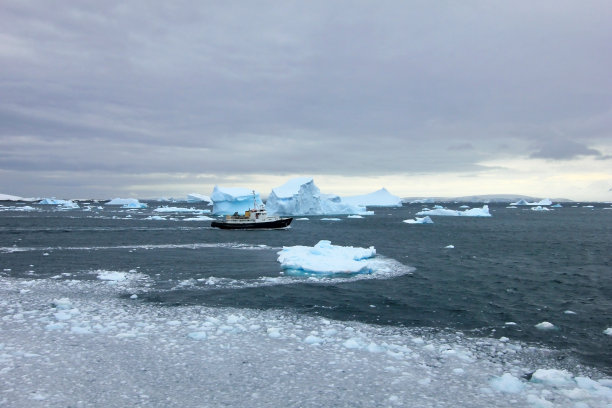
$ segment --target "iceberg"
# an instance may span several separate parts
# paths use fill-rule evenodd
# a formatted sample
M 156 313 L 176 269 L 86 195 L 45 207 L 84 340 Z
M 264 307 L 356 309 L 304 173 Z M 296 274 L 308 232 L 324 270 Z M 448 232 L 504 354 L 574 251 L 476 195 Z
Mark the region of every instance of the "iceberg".
M 186 201 L 189 203 L 193 203 L 204 202 L 208 204 L 208 205 L 212 204 L 212 200 L 209 196 L 195 193 L 192 193 L 187 195 L 187 197 Z
M 481 208 L 474 208 L 462 211 L 457 210 L 453 210 L 441 208 L 437 208 L 432 210 L 424 210 L 415 214 L 417 215 L 440 216 L 458 216 L 481 217 L 491 217 L 488 205 L 485 205 Z
M 531 210 L 536 211 L 552 211 L 549 208 L 538 205 L 539 206 L 531 207 Z
M 374 192 L 364 195 L 342 197 L 342 202 L 353 205 L 362 206 L 394 207 L 402 207 L 402 201 L 400 197 L 393 195 L 383 187 L 383 188 Z
M 552 201 L 550 199 L 546 198 L 546 199 L 541 200 L 538 202 L 529 202 L 524 199 L 520 199 L 519 201 L 512 203 L 509 205 L 518 206 L 547 206 L 552 205 Z
M 139 209 L 146 208 L 149 206 L 145 203 L 135 202 L 131 202 L 126 204 L 125 204 L 120 208 L 129 209 Z
M 302 271 L 309 273 L 323 274 L 346 273 L 370 273 L 371 271 L 367 259 L 375 257 L 376 251 L 374 247 L 364 248 L 350 246 L 346 247 L 333 245 L 327 240 L 321 240 L 314 247 L 302 246 L 283 247 L 283 249 L 277 253 L 279 255 L 278 260 L 284 270 Z
M 252 208 L 255 200 L 257 206 L 262 206 L 263 203 L 258 192 L 245 188 L 230 188 L 220 187 L 216 185 L 211 196 L 210 197 L 213 203 L 213 213 L 217 215 L 230 215 L 236 213 L 242 214 Z
M 268 213 L 282 215 L 317 215 L 340 214 L 368 214 L 365 207 L 346 203 L 338 196 L 321 194 L 319 189 L 314 183 L 313 177 L 303 177 L 289 180 L 284 185 L 274 188 L 270 194 L 266 203 Z
M 130 198 L 125 199 L 121 198 L 115 198 L 104 204 L 107 205 L 126 206 L 133 205 L 137 205 L 141 204 L 138 199 Z M 141 207 L 125 207 L 128 208 L 143 208 Z
M 409 219 L 403 220 L 404 223 L 413 224 L 432 224 L 434 223 L 432 219 L 428 216 L 426 216 L 421 218 L 419 217 L 415 217 L 415 219 Z
M 45 198 L 36 203 L 36 204 L 43 205 L 68 205 L 75 204 L 70 200 L 65 200 L 53 198 Z

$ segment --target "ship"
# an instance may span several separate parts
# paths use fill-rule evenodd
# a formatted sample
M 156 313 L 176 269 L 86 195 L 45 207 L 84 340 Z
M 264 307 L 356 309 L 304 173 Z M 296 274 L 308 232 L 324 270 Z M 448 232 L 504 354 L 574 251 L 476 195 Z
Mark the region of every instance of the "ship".
M 224 219 L 220 220 L 211 221 L 211 227 L 223 229 L 279 229 L 288 227 L 294 218 L 290 217 L 268 216 L 264 205 L 257 205 L 255 197 L 255 193 L 253 190 L 253 208 L 248 210 L 243 215 L 239 215 L 236 211 L 233 215 L 226 215 Z

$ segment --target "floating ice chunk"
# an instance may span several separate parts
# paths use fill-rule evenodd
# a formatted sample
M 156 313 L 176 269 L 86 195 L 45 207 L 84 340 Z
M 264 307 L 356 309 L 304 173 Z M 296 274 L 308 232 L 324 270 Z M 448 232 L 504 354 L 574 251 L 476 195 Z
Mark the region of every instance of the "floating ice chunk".
M 552 211 L 549 208 L 540 206 L 535 206 L 537 207 L 532 207 L 531 210 L 534 211 Z
M 303 217 L 301 218 L 296 218 L 295 221 L 309 221 L 309 218 Z
M 258 192 L 245 188 L 230 188 L 215 186 L 212 194 L 210 197 L 213 202 L 213 213 L 217 215 L 230 215 L 236 213 L 242 214 L 246 211 L 253 208 L 254 202 L 258 206 L 263 206 L 263 203 Z
M 197 331 L 199 332 L 192 332 L 188 334 L 188 337 L 195 340 L 205 340 L 207 336 L 206 332 L 202 331 Z
M 557 203 L 557 204 L 550 206 L 553 208 L 562 208 L 563 206 L 561 204 Z
M 108 281 L 117 282 L 126 281 L 128 278 L 128 273 L 124 272 L 112 271 L 99 271 L 97 278 L 101 280 Z
M 432 219 L 428 216 L 424 216 L 426 217 L 415 217 L 415 219 L 414 220 L 410 219 L 403 220 L 404 223 L 413 224 L 432 224 L 434 223 Z
M 357 338 L 353 337 L 345 341 L 343 344 L 344 347 L 350 349 L 359 349 L 363 347 L 363 346 L 359 338 Z
M 53 302 L 53 306 L 58 310 L 65 310 L 70 309 L 73 307 L 71 301 L 67 298 L 62 298 L 58 299 L 54 299 Z
M 325 340 L 321 338 L 313 335 L 309 335 L 304 339 L 304 343 L 313 345 L 317 345 L 323 342 Z
M 558 387 L 570 386 L 575 384 L 571 373 L 565 370 L 549 369 L 538 369 L 533 373 L 530 381 Z
M 376 255 L 376 251 L 373 246 L 366 248 L 337 246 L 326 240 L 321 240 L 314 247 L 300 246 L 284 247 L 278 254 L 278 260 L 284 270 L 298 270 L 315 273 L 357 273 L 370 272 L 370 268 L 366 260 L 372 258 Z
M 554 408 L 554 404 L 544 399 L 532 394 L 528 394 L 527 397 L 527 401 L 531 406 L 533 408 Z
M 146 217 L 145 220 L 150 220 L 163 221 L 167 220 L 167 219 L 161 216 L 148 216 L 150 217 Z
M 181 221 L 210 221 L 215 219 L 207 216 L 201 215 L 200 216 L 194 217 L 185 218 Z
M 516 377 L 509 373 L 505 373 L 500 377 L 496 377 L 492 379 L 489 383 L 493 389 L 500 392 L 517 394 L 521 392 L 525 387 L 523 383 Z
M 272 338 L 279 338 L 281 337 L 280 328 L 274 327 L 270 328 L 268 328 L 267 331 L 268 336 Z
M 518 201 L 510 204 L 512 206 L 547 206 L 552 205 L 552 201 L 549 199 L 544 199 L 538 202 L 529 202 L 524 199 L 522 199 Z
M 567 310 L 563 312 L 565 313 L 564 314 L 574 315 L 577 314 L 577 313 L 571 310 Z
M 210 213 L 210 210 L 201 210 L 191 207 L 192 208 L 178 207 L 173 207 L 163 206 L 157 208 L 153 210 L 154 212 L 165 213 L 192 213 L 199 214 Z
M 457 210 L 443 209 L 424 210 L 417 213 L 416 215 L 442 216 L 458 216 L 481 217 L 491 217 L 488 205 L 483 205 L 483 208 L 474 208 L 462 211 Z
M 149 206 L 145 203 L 135 202 L 130 202 L 125 204 L 120 208 L 127 209 L 141 209 L 146 208 Z
M 342 202 L 352 205 L 361 206 L 397 207 L 402 207 L 402 201 L 400 197 L 393 195 L 384 187 L 379 190 L 368 194 L 354 196 L 342 197 Z
M 454 245 L 451 244 L 444 247 L 446 249 L 453 249 L 455 248 Z
M 360 215 L 348 215 L 347 218 L 354 219 L 361 219 L 364 217 Z
M 556 326 L 549 322 L 545 321 L 535 325 L 536 328 L 540 330 L 552 330 L 556 328 Z
M 339 218 L 321 218 L 321 221 L 343 221 Z
M 608 328 L 603 331 L 603 333 L 607 335 L 612 336 L 612 327 L 610 328 Z

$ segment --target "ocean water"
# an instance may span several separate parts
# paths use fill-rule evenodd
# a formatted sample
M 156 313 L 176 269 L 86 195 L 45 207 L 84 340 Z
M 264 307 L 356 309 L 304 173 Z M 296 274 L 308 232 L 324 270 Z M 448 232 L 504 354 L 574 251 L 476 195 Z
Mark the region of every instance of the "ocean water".
M 165 340 L 171 349 L 187 339 L 186 348 L 194 344 L 237 345 L 259 332 L 264 334 L 233 350 L 241 361 L 261 360 L 253 366 L 266 382 L 263 389 L 297 374 L 291 372 L 263 373 L 272 361 L 301 361 L 297 370 L 311 382 L 274 389 L 280 400 L 249 390 L 250 406 L 360 406 L 431 406 L 453 406 L 465 398 L 462 406 L 542 406 L 549 400 L 560 406 L 612 404 L 612 389 L 573 386 L 564 394 L 545 381 L 532 386 L 528 378 L 539 368 L 566 370 L 574 376 L 591 377 L 610 387 L 605 377 L 612 374 L 612 337 L 603 332 L 612 326 L 612 215 L 607 204 L 569 205 L 547 212 L 490 204 L 492 217 L 432 217 L 434 224 L 416 225 L 401 223 L 421 210 L 424 205 L 406 205 L 401 208 L 375 208 L 372 216 L 331 221 L 314 215 L 294 222 L 287 230 L 227 231 L 210 228 L 210 221 L 184 221 L 194 214 L 163 213 L 161 221 L 148 219 L 160 203 L 149 203 L 148 209 L 128 210 L 83 202 L 80 209 L 60 210 L 54 206 L 33 205 L 33 211 L 18 211 L 21 204 L 5 203 L 0 208 L 0 277 L 5 297 L 1 305 L 5 327 L 0 333 L 0 352 L 9 368 L 0 372 L 5 381 L 17 372 L 42 384 L 47 390 L 16 383 L 2 389 L 5 402 L 18 405 L 38 401 L 44 406 L 60 406 L 67 401 L 61 387 L 49 391 L 51 380 L 42 369 L 28 369 L 14 357 L 20 341 L 38 350 L 29 354 L 52 356 L 37 338 L 47 336 L 58 344 L 63 337 L 81 343 L 85 361 L 93 359 L 90 351 L 110 333 L 115 337 L 143 339 L 142 333 L 170 336 L 167 331 L 185 327 L 186 332 Z M 375 247 L 377 268 L 370 274 L 318 276 L 284 273 L 276 259 L 283 246 L 312 245 L 323 239 L 342 246 Z M 319 368 L 312 367 L 346 352 L 353 356 L 335 362 L 346 375 L 365 370 L 352 360 L 361 358 L 370 371 L 380 363 L 380 369 L 359 380 L 374 384 L 370 394 L 361 396 L 355 386 L 338 384 L 343 391 L 323 391 L 316 387 Z M 240 394 L 231 386 L 221 394 L 218 384 L 237 384 L 225 378 L 209 385 L 219 394 L 207 401 L 208 406 L 242 405 Z M 492 381 L 508 371 L 521 383 L 521 393 L 493 385 Z M 134 339 L 114 354 L 132 351 L 121 360 L 148 361 Z M 296 342 L 282 355 L 261 356 L 278 338 Z M 380 392 L 380 383 L 391 384 L 409 376 L 423 393 L 415 395 L 408 385 Z M 127 400 L 109 398 L 108 403 L 126 402 L 147 405 L 146 392 L 125 392 Z M 438 387 L 428 390 L 437 381 L 452 385 L 445 395 Z M 186 406 L 192 403 L 187 389 L 177 401 Z M 158 399 L 151 405 L 162 404 L 159 388 L 147 391 Z M 447 369 L 449 349 L 460 357 Z M 380 360 L 383 356 L 401 361 L 402 367 Z M 555 327 L 544 331 L 535 325 L 549 321 Z M 68 349 L 57 351 L 65 359 L 74 358 Z M 83 393 L 83 406 L 96 406 Z M 452 388 L 465 389 L 465 380 L 470 384 L 464 396 Z M 66 314 L 56 299 L 66 299 Z M 463 380 L 443 379 L 447 372 Z M 118 319 L 129 331 L 109 322 Z M 476 361 L 486 365 L 469 371 Z M 293 402 L 285 393 L 301 397 Z M 140 326 L 130 318 L 140 316 Z M 97 385 L 102 391 L 111 383 Z M 239 363 L 225 361 L 224 367 Z

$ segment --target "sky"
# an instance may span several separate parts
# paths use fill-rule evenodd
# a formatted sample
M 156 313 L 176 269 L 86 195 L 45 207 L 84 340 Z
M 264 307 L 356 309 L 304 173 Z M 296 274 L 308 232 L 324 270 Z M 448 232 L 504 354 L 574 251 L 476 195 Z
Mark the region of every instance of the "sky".
M 400 197 L 455 196 L 482 194 L 512 194 L 597 201 L 612 201 L 612 4 L 609 0 L 569 1 L 341 1 L 91 1 L 3 0 L 0 4 L 0 193 L 29 197 L 90 198 L 133 197 L 140 198 L 183 197 L 190 193 L 210 194 L 214 186 L 255 188 L 264 195 L 293 177 L 311 176 L 322 192 L 343 195 L 365 194 L 383 187 Z

